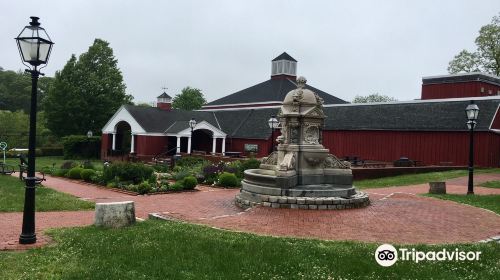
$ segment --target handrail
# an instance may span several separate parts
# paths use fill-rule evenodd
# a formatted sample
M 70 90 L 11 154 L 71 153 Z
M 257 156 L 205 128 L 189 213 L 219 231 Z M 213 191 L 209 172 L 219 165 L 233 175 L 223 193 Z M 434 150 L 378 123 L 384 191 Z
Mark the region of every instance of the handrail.
M 153 159 L 155 159 L 163 155 L 165 155 L 173 151 L 178 149 L 179 148 L 181 147 L 175 147 L 165 152 L 162 152 L 154 156 Z

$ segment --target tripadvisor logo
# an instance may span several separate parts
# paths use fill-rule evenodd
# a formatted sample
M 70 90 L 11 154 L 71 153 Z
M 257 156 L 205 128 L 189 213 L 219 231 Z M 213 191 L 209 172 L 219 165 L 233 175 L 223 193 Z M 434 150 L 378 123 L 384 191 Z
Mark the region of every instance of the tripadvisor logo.
M 389 244 L 383 244 L 378 247 L 375 252 L 375 259 L 378 264 L 385 267 L 391 266 L 399 260 L 404 261 L 412 261 L 416 263 L 423 261 L 478 261 L 482 252 L 478 251 L 468 251 L 470 252 L 460 251 L 457 247 L 453 250 L 444 249 L 437 251 L 419 251 L 414 248 L 410 249 L 406 248 L 399 248 L 399 251 L 393 246 Z

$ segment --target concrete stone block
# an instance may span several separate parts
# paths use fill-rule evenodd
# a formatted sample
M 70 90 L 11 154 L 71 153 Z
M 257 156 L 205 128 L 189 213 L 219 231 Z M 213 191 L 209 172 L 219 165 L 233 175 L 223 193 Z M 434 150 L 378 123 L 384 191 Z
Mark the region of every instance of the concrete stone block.
M 280 204 L 278 203 L 271 203 L 271 207 L 274 208 L 280 208 Z
M 318 209 L 318 205 L 309 205 L 309 209 L 313 210 L 317 210 Z
M 297 198 L 297 204 L 305 204 L 306 200 L 305 198 Z
M 290 207 L 292 209 L 299 209 L 299 205 L 297 204 L 291 204 Z
M 318 205 L 322 205 L 324 202 L 325 201 L 321 198 L 316 198 L 315 200 L 315 204 Z
M 287 203 L 294 204 L 296 203 L 297 199 L 294 197 L 288 197 L 287 202 Z
M 271 207 L 271 203 L 269 202 L 263 202 L 262 206 L 263 205 L 265 207 Z
M 134 224 L 136 220 L 135 213 L 135 207 L 133 201 L 125 201 L 123 202 L 116 202 L 100 203 L 96 203 L 95 210 L 95 216 L 94 225 L 99 226 L 117 228 L 126 226 Z
M 336 205 L 327 205 L 327 209 L 330 210 L 336 209 Z
M 315 204 L 315 199 L 310 197 L 306 197 L 308 198 L 305 198 L 305 203 L 308 204 Z
M 305 209 L 303 210 L 308 209 L 310 209 L 307 207 L 309 206 L 305 204 L 302 204 L 298 205 L 299 209 Z
M 318 210 L 327 210 L 327 205 L 318 205 Z
M 276 196 L 269 196 L 269 202 L 274 203 L 278 202 L 278 197 Z
M 279 197 L 278 199 L 278 203 L 283 204 L 287 203 L 287 197 Z

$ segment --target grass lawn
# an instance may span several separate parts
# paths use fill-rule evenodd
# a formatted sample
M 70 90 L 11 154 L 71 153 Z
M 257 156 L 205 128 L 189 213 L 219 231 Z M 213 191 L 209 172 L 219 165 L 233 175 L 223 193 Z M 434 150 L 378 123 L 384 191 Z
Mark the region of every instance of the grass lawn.
M 435 194 L 423 194 L 426 196 L 433 197 L 446 200 L 451 200 L 456 202 L 473 206 L 490 210 L 500 215 L 500 195 L 470 195 L 448 194 L 443 195 Z
M 43 167 L 52 167 L 55 162 L 55 168 L 59 168 L 63 162 L 67 161 L 61 156 L 47 156 L 43 157 L 36 157 L 35 163 L 36 165 L 35 169 L 38 171 Z M 7 164 L 14 166 L 16 171 L 20 171 L 18 166 L 20 162 L 19 158 L 7 158 L 6 161 Z M 98 160 L 92 160 L 93 165 L 98 169 L 102 169 L 102 161 Z M 71 160 L 77 163 L 81 163 L 84 161 L 82 160 Z
M 36 211 L 51 211 L 74 210 L 78 210 L 93 209 L 95 203 L 81 200 L 71 195 L 59 192 L 43 187 L 36 188 Z M 23 211 L 24 202 L 25 184 L 16 177 L 5 175 L 0 175 L 0 212 L 19 212 Z
M 392 177 L 388 177 L 376 179 L 372 179 L 356 181 L 354 183 L 355 186 L 361 189 L 372 188 L 410 185 L 427 183 L 433 181 L 441 181 L 469 175 L 467 170 L 450 170 L 452 171 L 435 172 L 412 174 L 401 175 Z M 489 173 L 500 173 L 500 169 L 492 169 L 476 169 L 474 174 Z
M 337 242 L 301 239 L 268 237 L 218 230 L 203 226 L 171 222 L 149 220 L 131 227 L 123 229 L 99 229 L 94 227 L 59 229 L 49 231 L 57 244 L 24 252 L 0 252 L 0 279 L 432 279 L 498 279 L 500 272 L 498 261 L 500 257 L 500 244 L 496 243 L 459 245 L 417 245 L 403 247 L 425 251 L 446 249 L 453 252 L 457 248 L 466 251 L 482 251 L 480 260 L 475 262 L 457 261 L 425 261 L 417 263 L 410 261 L 398 261 L 393 266 L 385 268 L 378 265 L 374 259 L 374 251 L 380 245 L 354 242 Z
M 500 181 L 487 181 L 489 182 L 485 182 L 480 184 L 479 185 L 483 187 L 494 188 L 500 188 Z

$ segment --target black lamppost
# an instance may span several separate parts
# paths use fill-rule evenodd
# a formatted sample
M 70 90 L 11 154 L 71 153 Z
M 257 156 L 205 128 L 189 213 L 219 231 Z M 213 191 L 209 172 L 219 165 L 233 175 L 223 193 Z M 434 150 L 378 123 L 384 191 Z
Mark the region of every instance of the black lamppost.
M 465 108 L 467 119 L 467 126 L 469 130 L 470 134 L 469 149 L 469 164 L 468 168 L 469 172 L 468 183 L 468 189 L 467 194 L 474 194 L 473 187 L 473 182 L 474 160 L 474 129 L 476 125 L 476 121 L 478 116 L 479 110 L 478 106 L 472 100 L 469 105 Z
M 37 84 L 39 75 L 44 75 L 39 72 L 38 66 L 47 64 L 53 44 L 50 38 L 44 29 L 40 27 L 39 17 L 30 17 L 31 21 L 20 33 L 15 39 L 24 65 L 28 67 L 25 71 L 31 73 L 32 82 L 32 86 L 30 112 L 29 141 L 27 178 L 25 178 L 25 198 L 23 216 L 22 232 L 19 239 L 19 244 L 31 244 L 36 242 L 35 225 L 35 187 L 36 183 L 35 168 L 36 123 L 37 103 Z
M 195 127 L 197 123 L 195 119 L 193 118 L 189 121 L 189 125 L 191 129 L 191 137 L 190 135 L 191 142 L 191 146 L 189 152 L 190 156 L 192 154 L 192 150 L 193 134 L 194 127 Z
M 271 152 L 275 151 L 275 147 L 274 140 L 275 142 L 274 136 L 274 132 L 277 127 L 278 129 L 279 123 L 279 122 L 273 114 L 269 120 L 268 119 L 268 124 L 271 129 L 272 133 L 271 140 L 272 147 Z

